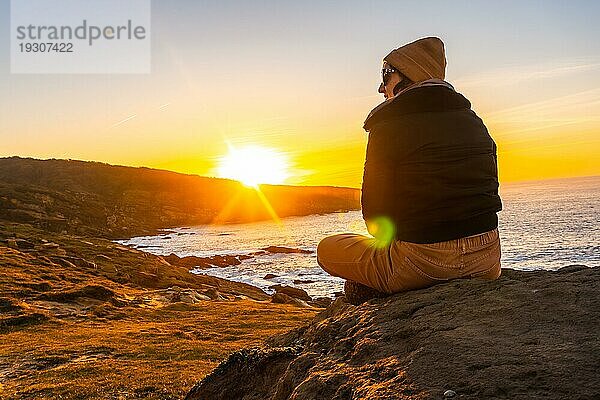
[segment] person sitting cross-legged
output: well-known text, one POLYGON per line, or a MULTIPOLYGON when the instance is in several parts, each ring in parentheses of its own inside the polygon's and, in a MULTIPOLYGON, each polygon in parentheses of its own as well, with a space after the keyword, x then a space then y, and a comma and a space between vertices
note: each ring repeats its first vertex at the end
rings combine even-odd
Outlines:
POLYGON ((445 80, 446 62, 444 44, 439 38, 429 37, 413 42, 392 51, 384 58, 380 91, 386 100, 371 111, 364 124, 368 137, 361 195, 362 214, 371 237, 352 233, 345 233, 324 237, 317 246, 317 262, 330 275, 346 278, 346 295, 351 302, 358 303, 369 298, 426 287, 457 278, 497 279, 501 272, 500 258, 501 253, 497 213, 503 207, 498 192, 497 149, 482 120, 472 111, 470 102, 445 80))

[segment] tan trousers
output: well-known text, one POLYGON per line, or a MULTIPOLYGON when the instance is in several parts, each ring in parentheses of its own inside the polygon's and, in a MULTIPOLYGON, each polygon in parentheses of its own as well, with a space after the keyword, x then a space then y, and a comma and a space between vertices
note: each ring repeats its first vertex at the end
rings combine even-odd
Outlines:
POLYGON ((432 286, 437 283, 458 278, 470 278, 497 279, 501 272, 500 265, 501 249, 498 228, 486 233, 444 242, 429 244, 418 244, 400 241, 395 241, 384 247, 378 246, 375 238, 351 233, 332 235, 321 240, 317 248, 317 261, 323 270, 332 275, 357 282, 386 293, 393 293, 432 286))

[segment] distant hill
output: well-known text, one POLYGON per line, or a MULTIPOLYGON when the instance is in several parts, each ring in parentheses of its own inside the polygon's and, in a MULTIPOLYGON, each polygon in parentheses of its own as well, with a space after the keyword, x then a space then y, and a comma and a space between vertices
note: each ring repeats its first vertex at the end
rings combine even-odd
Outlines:
POLYGON ((162 170, 109 165, 104 163, 67 160, 40 160, 28 158, 10 157, 0 159, 0 220, 26 223, 51 231, 116 238, 155 233, 157 229, 211 223, 246 222, 270 219, 271 215, 264 203, 265 198, 279 217, 324 213, 360 209, 360 193, 359 189, 321 186, 302 186, 260 185, 264 200, 254 188, 249 188, 234 180, 189 175, 162 170))

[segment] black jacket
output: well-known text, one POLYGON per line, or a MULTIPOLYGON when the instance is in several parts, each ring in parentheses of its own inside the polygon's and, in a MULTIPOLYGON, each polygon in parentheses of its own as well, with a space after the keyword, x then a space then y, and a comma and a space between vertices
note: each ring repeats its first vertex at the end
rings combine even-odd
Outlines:
POLYGON ((363 179, 361 200, 363 216, 367 224, 377 217, 385 217, 393 223, 395 230, 394 239, 416 243, 432 243, 456 239, 492 230, 498 226, 497 212, 502 208, 498 187, 496 146, 481 119, 470 109, 471 104, 464 96, 445 86, 417 87, 400 94, 371 112, 365 123, 364 127, 369 133, 363 179))

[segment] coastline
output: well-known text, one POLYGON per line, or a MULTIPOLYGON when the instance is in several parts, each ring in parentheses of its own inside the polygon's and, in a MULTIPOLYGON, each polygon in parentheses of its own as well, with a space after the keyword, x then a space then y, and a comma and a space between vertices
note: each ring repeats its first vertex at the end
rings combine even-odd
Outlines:
MULTIPOLYGON (((239 262, 241 257, 163 257, 112 242, 114 231, 103 230, 110 218, 109 204, 98 198, 103 191, 67 179, 72 189, 51 189, 52 178, 43 185, 5 182, 0 167, 0 332, 0 397, 9 399, 32 398, 97 399, 126 397, 144 399, 182 398, 190 391, 190 397, 218 382, 223 394, 231 390, 231 382, 214 380, 218 370, 251 393, 263 393, 266 400, 276 385, 293 391, 304 387, 306 398, 334 387, 342 399, 350 393, 364 393, 369 398, 439 398, 441 388, 448 386, 465 398, 508 396, 515 398, 560 398, 564 393, 551 382, 563 382, 566 389, 579 393, 567 379, 583 361, 582 377, 577 383, 596 390, 588 370, 599 367, 595 327, 600 293, 598 272, 577 267, 557 272, 504 270, 502 279, 492 282, 458 281, 415 292, 404 293, 352 308, 339 297, 331 306, 327 300, 307 298, 306 293, 282 285, 272 296, 257 287, 214 277, 190 274, 188 262, 205 264, 239 262), (494 364, 494 355, 477 353, 486 349, 500 354, 511 349, 511 342, 488 336, 496 328, 506 333, 516 322, 529 341, 516 347, 507 363, 494 364), (230 366, 248 370, 248 360, 255 360, 271 373, 270 387, 249 386, 230 366), (447 382, 427 374, 431 367, 440 372, 465 355, 492 361, 464 363, 470 368, 454 375, 445 375, 447 382), (548 374, 543 358, 530 365, 528 355, 552 352, 559 374, 548 374), (429 367, 417 371, 397 360, 399 354, 429 367), (310 376, 328 376, 325 387, 310 376), (550 323, 558 311, 562 322, 559 327, 550 323), (518 386, 495 382, 500 375, 507 382, 519 381, 518 386), (577 347, 560 347, 576 336, 577 347), (552 347, 544 347, 545 340, 559 337, 552 347), (99 214, 88 222, 85 217, 94 210, 99 214), (466 337, 478 346, 463 347, 466 337), (579 327, 574 337, 568 329, 579 327), (327 365, 338 365, 334 372, 327 365), (509 373, 514 366, 519 374, 509 373), (435 334, 438 342, 428 340, 435 334)), ((130 199, 119 204, 132 234, 144 230, 148 220, 136 220, 135 215, 125 215, 130 199)), ((298 251, 294 249, 274 248, 270 251, 298 251)), ((506 336, 516 342, 521 336, 506 336)), ((263 370, 253 369, 259 377, 263 370)))
POLYGON ((259 345, 263 340, 305 323, 322 310, 317 303, 310 306, 290 296, 278 303, 261 290, 252 286, 212 277, 192 274, 185 268, 170 264, 160 257, 123 246, 102 238, 51 233, 27 225, 3 222, 0 226, 0 264, 3 270, 0 281, 0 374, 3 378, 0 397, 10 399, 34 397, 73 399, 102 399, 121 396, 152 399, 180 398, 198 378, 205 375, 231 352, 250 345, 259 345))
POLYGON ((370 399, 386 399, 400 394, 407 399, 437 398, 446 390, 454 390, 466 399, 509 395, 513 398, 561 398, 567 391, 585 396, 600 388, 593 386, 600 343, 594 331, 600 316, 600 270, 575 265, 555 272, 504 270, 498 281, 461 280, 370 301, 355 308, 339 298, 333 304, 308 307, 301 294, 283 290, 271 296, 251 286, 206 276, 197 276, 158 257, 104 239, 51 233, 21 224, 4 223, 0 228, 0 261, 4 272, 0 278, 0 336, 0 373, 4 380, 0 393, 7 399, 34 397, 73 399, 102 399, 121 396, 148 399, 181 398, 231 398, 231 390, 245 390, 270 400, 274 387, 284 387, 291 394, 304 387, 294 398, 309 399, 316 393, 363 393, 370 399), (265 373, 269 376, 267 387, 256 386, 255 377, 265 373), (549 357, 524 358, 523 354, 552 355, 550 364, 545 364, 549 357), (330 376, 325 387, 311 376, 330 376), (250 378, 239 375, 240 371, 255 371, 250 378), (205 395, 217 387, 222 396, 205 395), (568 382, 574 370, 580 378, 568 382), (431 375, 432 364, 441 375, 431 375), (336 370, 328 368, 335 358, 336 370), (563 347, 570 340, 576 344, 563 347))

